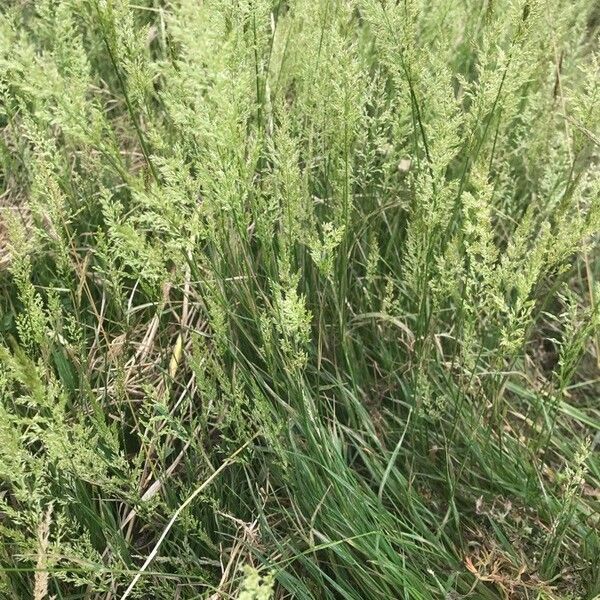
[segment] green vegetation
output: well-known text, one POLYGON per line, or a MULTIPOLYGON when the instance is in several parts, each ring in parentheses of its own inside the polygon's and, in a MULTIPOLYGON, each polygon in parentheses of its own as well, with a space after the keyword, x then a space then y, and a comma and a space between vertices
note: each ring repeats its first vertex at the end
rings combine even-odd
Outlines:
POLYGON ((0 0, 0 597, 10 599, 287 599, 587 599, 600 598, 600 8, 595 0, 142 0, 0 0))

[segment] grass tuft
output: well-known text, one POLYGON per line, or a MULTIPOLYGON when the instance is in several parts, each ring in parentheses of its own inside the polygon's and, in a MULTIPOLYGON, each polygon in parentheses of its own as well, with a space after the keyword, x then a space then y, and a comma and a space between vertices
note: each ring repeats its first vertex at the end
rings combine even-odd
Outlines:
POLYGON ((49 0, 0 2, 0 597, 66 600, 165 599, 480 599, 591 600, 600 598, 600 251, 600 13, 594 0, 388 1, 372 0, 49 0))

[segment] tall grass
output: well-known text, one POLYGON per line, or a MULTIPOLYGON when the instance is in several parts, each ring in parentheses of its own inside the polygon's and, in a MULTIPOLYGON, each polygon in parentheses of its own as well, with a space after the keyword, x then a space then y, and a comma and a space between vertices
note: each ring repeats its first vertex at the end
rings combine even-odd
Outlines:
POLYGON ((598 233, 600 229, 600 11, 595 0, 446 0, 138 0, 0 0, 0 282, 0 596, 13 599, 217 598, 380 599, 592 599, 600 596, 600 307, 598 233))

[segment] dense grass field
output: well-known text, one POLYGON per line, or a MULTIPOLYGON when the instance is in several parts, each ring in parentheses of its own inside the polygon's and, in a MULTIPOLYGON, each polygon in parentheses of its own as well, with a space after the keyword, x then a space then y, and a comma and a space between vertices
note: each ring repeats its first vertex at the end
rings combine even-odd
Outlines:
POLYGON ((134 0, 0 0, 0 599, 118 600, 122 599, 589 600, 600 598, 600 10, 597 0, 134 0))

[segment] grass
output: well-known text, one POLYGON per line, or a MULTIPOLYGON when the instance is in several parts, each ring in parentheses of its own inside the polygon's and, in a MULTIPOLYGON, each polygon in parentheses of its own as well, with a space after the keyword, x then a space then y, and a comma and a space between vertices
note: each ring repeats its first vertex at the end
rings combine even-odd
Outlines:
POLYGON ((594 0, 394 1, 388 0, 139 0, 0 1, 0 597, 10 599, 392 599, 600 599, 600 329, 599 10, 594 0))

